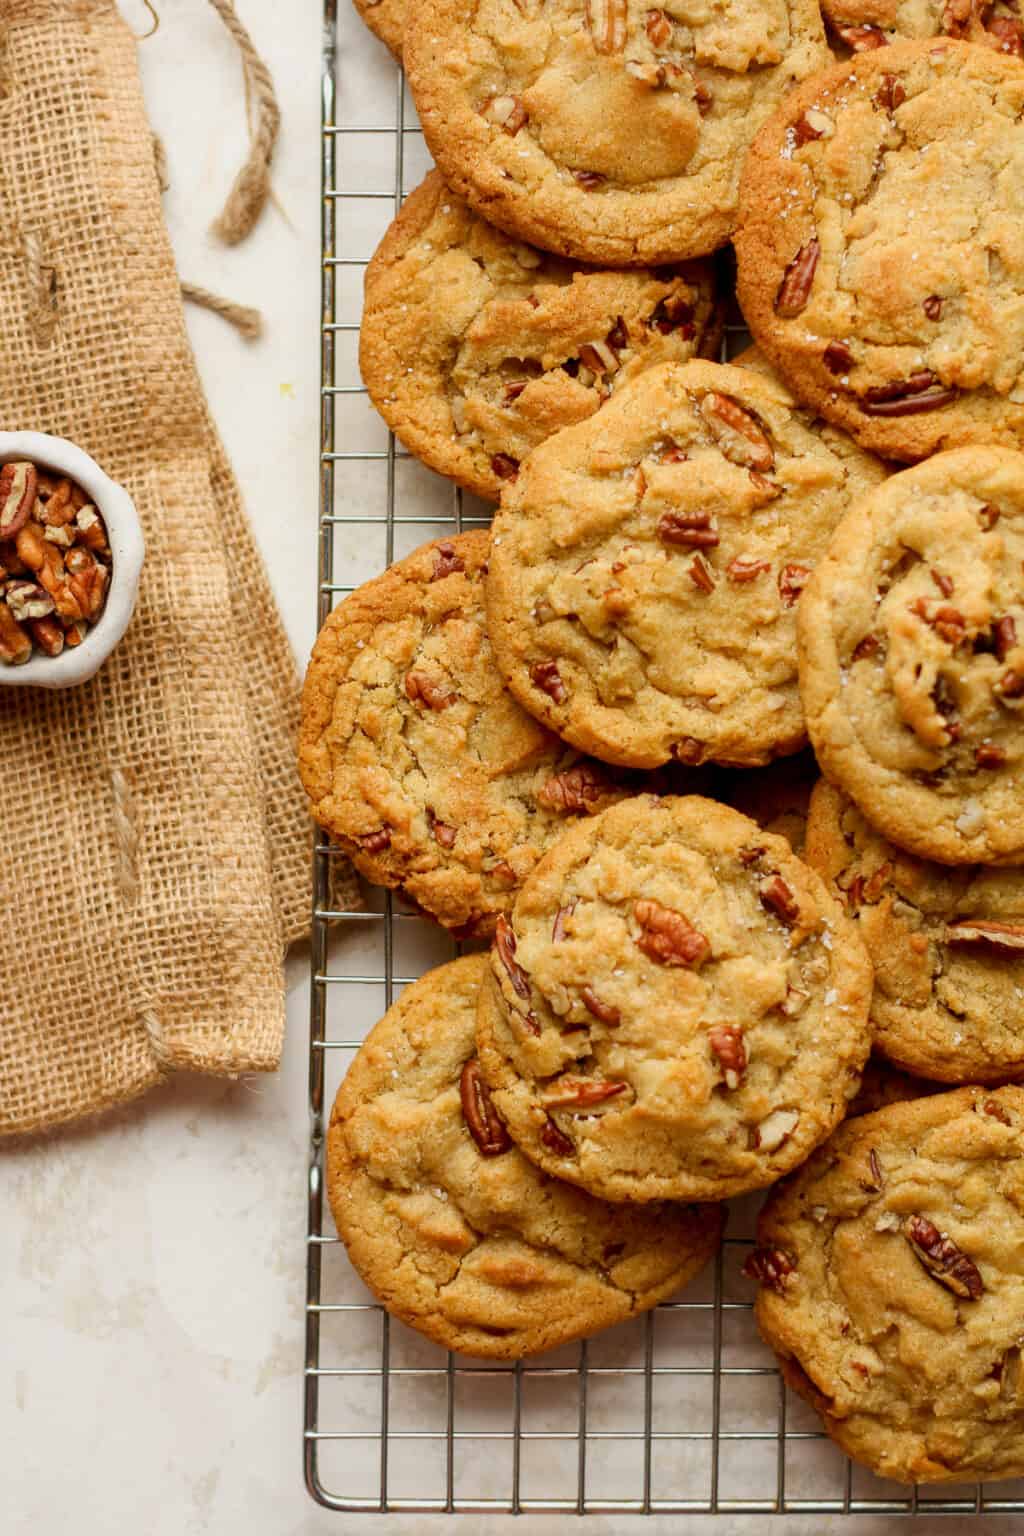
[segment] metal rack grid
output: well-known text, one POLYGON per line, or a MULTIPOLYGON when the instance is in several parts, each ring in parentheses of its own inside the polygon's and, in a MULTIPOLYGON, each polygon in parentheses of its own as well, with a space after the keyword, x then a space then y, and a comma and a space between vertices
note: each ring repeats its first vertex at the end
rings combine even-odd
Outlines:
MULTIPOLYGON (((733 1202, 726 1241, 713 1267, 679 1299, 589 1341, 514 1365, 486 1364, 448 1355, 388 1316, 351 1272, 323 1199, 323 1133, 334 1092, 360 1040, 406 982, 455 953, 451 939, 382 892, 372 909, 349 913, 330 907, 332 847, 321 841, 314 856, 309 1093, 312 1122, 308 1190, 304 1466, 307 1488, 318 1503, 339 1511, 654 1513, 1005 1513, 1024 1509, 1019 1485, 910 1491, 851 1466, 822 1433, 816 1416, 787 1390, 752 1324, 752 1286, 739 1272, 752 1241, 756 1201, 733 1202)), ((368 405, 356 362, 362 271, 377 239, 428 162, 402 76, 344 1, 324 0, 322 95, 322 363, 318 623, 352 586, 429 538, 489 521, 489 509, 424 469, 401 450, 368 405)), ((742 343, 742 326, 732 326, 725 342, 732 356, 742 343)))

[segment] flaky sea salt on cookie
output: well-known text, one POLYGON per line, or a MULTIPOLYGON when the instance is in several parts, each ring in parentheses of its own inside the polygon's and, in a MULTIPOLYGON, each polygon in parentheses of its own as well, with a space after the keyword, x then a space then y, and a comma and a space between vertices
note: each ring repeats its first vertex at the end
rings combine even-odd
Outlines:
POLYGON ((397 1317, 445 1347, 464 1354, 510 1360, 576 1339, 636 1316, 690 1281, 718 1248, 723 1226, 721 1207, 667 1204, 631 1209, 610 1205, 543 1174, 514 1147, 488 1093, 475 1056, 474 1026, 478 988, 488 968, 486 956, 469 956, 430 972, 405 991, 360 1047, 335 1101, 327 1138, 327 1191, 339 1233, 362 1279, 397 1317))
POLYGON ((559 433, 532 454, 506 492, 494 526, 487 593, 488 627, 499 666, 522 705, 568 740, 605 761, 651 768, 669 760, 759 765, 802 746, 806 732, 795 679, 796 601, 832 533, 853 502, 883 478, 884 467, 837 431, 820 432, 779 383, 745 369, 699 361, 650 369, 621 389, 595 418, 559 433))
POLYGON ((528 452, 561 428, 592 416, 628 380, 655 363, 704 355, 717 344, 721 329, 711 263, 699 262, 656 270, 610 271, 569 263, 507 236, 473 212, 434 171, 407 200, 367 269, 360 339, 360 368, 373 402, 402 442, 426 464, 484 498, 496 501, 528 452))
POLYGON ((867 1019, 872 973, 860 940, 821 880, 794 855, 788 843, 733 810, 707 799, 640 796, 570 829, 539 864, 496 933, 489 983, 481 989, 478 1034, 479 1057, 497 1109, 520 1147, 545 1170, 611 1200, 720 1199, 769 1184, 804 1160, 840 1120, 858 1085, 870 1041, 867 1019))
POLYGON ((757 1246, 744 1269, 761 1283, 755 1311, 761 1333, 778 1354, 785 1381, 818 1409, 827 1431, 845 1452, 881 1476, 908 1483, 969 1482, 1024 1476, 1024 1377, 1022 1373, 1021 1320, 1024 1315, 1024 1158, 1024 1090, 969 1088, 891 1106, 846 1123, 808 1163, 770 1195, 759 1222, 757 1246))
POLYGON ((810 736, 823 771, 892 842, 920 856, 949 864, 1024 864, 1024 455, 1001 448, 974 447, 942 454, 890 478, 847 515, 804 592, 798 614, 800 685, 810 736))
POLYGON ((945 40, 901 43, 858 56, 800 85, 759 132, 745 161, 736 240, 739 304, 756 339, 802 400, 881 456, 910 461, 971 442, 1024 446, 1024 263, 1018 234, 1024 188, 1024 69, 1019 61, 985 45, 945 40))
POLYGON ((576 259, 618 266, 643 266, 708 254, 726 242, 734 228, 740 167, 753 134, 793 85, 829 61, 818 5, 811 0, 743 0, 727 9, 668 4, 653 8, 623 0, 485 0, 470 8, 455 0, 433 0, 405 35, 404 62, 427 143, 448 183, 487 219, 522 239, 576 259))

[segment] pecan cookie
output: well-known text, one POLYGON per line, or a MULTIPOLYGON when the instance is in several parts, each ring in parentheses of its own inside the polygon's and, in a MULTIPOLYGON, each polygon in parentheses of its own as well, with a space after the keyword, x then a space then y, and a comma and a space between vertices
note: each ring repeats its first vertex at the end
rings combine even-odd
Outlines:
POLYGON ((481 496, 495 501, 529 451, 561 428, 589 417, 626 381, 656 361, 685 361, 717 347, 720 328, 711 263, 693 263, 678 269, 603 271, 571 264, 513 240, 481 219, 433 173, 409 198, 368 267, 360 344, 361 371, 374 404, 407 447, 427 464, 481 496))
POLYGON ((976 447, 944 453, 888 479, 848 515, 804 591, 798 618, 800 683, 809 732, 823 770, 890 840, 922 857, 949 863, 1024 863, 1024 799, 1021 792, 1024 733, 1024 455, 1006 449, 976 447))
POLYGON ((1024 53, 1024 29, 1016 13, 1016 0, 823 0, 822 12, 837 38, 855 53, 869 52, 896 41, 946 36, 985 44, 1018 58, 1024 53))
POLYGON ((355 7, 364 23, 387 47, 400 63, 407 15, 407 0, 353 0, 355 7))
POLYGON ((1019 61, 977 44, 941 40, 903 43, 859 56, 801 85, 758 134, 745 165, 738 236, 738 296, 752 333, 803 400, 880 455, 909 461, 974 441, 1024 446, 1024 265, 1017 247, 1024 137, 1024 74, 1019 61))
POLYGON ((946 866, 915 859, 886 840, 839 791, 822 781, 813 794, 804 856, 847 906, 875 968, 875 982, 871 1012, 875 1048, 909 1071, 949 1083, 991 1082, 1024 1076, 1024 870, 946 866))
POLYGON ((726 242, 734 226, 741 162, 753 135, 791 87, 829 61, 818 7, 809 0, 747 0, 733 9, 696 8, 672 1, 659 9, 616 0, 495 0, 468 8, 457 0, 435 0, 405 37, 404 61, 427 143, 448 183, 488 220, 524 240, 573 258, 616 266, 643 266, 708 254, 726 242))
POLYGON ((785 1380, 820 1411, 827 1430, 845 1452, 885 1478, 924 1483, 1024 1476, 1024 1368, 1022 1362, 1024 1215, 1024 1090, 972 1087, 895 1105, 845 1124, 802 1170, 772 1193, 759 1219, 758 1246, 747 1260, 746 1273, 762 1282, 755 1309, 760 1331, 779 1357, 785 1380))
POLYGON ((487 639, 482 602, 488 534, 483 530, 429 543, 353 593, 333 611, 317 639, 303 689, 298 767, 316 819, 350 854, 359 872, 381 885, 400 888, 446 926, 484 934, 511 903, 515 889, 571 817, 600 809, 618 793, 602 769, 573 753, 522 710, 502 684, 487 639))
POLYGON ((756 765, 797 749, 806 738, 795 665, 795 606, 801 590, 844 512, 883 477, 883 467, 838 433, 827 442, 813 430, 782 386, 746 370, 696 360, 649 369, 625 387, 592 420, 565 430, 533 452, 505 494, 493 531, 487 599, 489 628, 499 665, 520 702, 569 741, 609 762, 649 767, 671 760, 756 765))
POLYGON ((819 776, 816 760, 809 750, 797 755, 780 759, 762 769, 750 772, 720 773, 715 786, 716 796, 756 822, 765 830, 786 838, 795 853, 802 857, 811 795, 819 776))
POLYGON ((488 958, 475 954, 434 970, 407 989, 362 1044, 334 1103, 327 1140, 327 1190, 337 1228, 362 1279, 393 1314, 448 1349, 475 1356, 513 1360, 593 1333, 648 1309, 689 1281, 717 1250, 723 1226, 721 1207, 669 1204, 633 1209, 614 1206, 544 1175, 514 1147, 486 1088, 475 1056, 474 1029, 477 996, 488 958))
POLYGON ((728 807, 700 797, 639 796, 571 828, 542 860, 497 928, 489 982, 481 990, 477 1041, 497 1110, 522 1149, 546 1170, 612 1200, 720 1199, 769 1184, 805 1159, 843 1117, 867 1055, 871 969, 856 933, 818 877, 794 856, 788 844, 728 807))

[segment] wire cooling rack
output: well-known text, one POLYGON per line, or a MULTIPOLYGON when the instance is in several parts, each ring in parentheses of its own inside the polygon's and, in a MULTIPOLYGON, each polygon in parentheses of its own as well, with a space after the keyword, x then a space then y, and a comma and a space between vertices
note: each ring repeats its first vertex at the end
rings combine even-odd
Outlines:
MULTIPOLYGON (((312 1129, 308 1197, 304 1465, 307 1488, 319 1503, 339 1511, 655 1513, 971 1513, 1024 1511, 1024 1484, 909 1491, 850 1465, 824 1435, 813 1412, 786 1390, 752 1323, 752 1285, 739 1273, 752 1239, 757 1200, 733 1202, 726 1241, 715 1263, 678 1299, 589 1341, 511 1366, 451 1356, 388 1316, 356 1277, 335 1234, 323 1193, 323 1133, 333 1096, 360 1041, 406 983, 456 953, 451 939, 384 892, 370 893, 371 907, 357 912, 331 910, 331 846, 321 841, 315 852, 309 1086, 312 1129)), ((433 474, 398 448, 366 398, 356 363, 363 268, 388 223, 430 164, 400 72, 344 0, 324 0, 322 95, 322 379, 318 621, 358 583, 426 540, 489 521, 490 508, 433 474)), ((737 324, 725 336, 730 356, 744 341, 737 324)))

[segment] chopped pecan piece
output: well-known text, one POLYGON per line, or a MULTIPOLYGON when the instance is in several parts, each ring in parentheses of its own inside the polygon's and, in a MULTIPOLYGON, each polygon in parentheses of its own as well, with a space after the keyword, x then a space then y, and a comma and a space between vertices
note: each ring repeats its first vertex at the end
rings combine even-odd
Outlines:
POLYGON ((947 1234, 943 1234, 929 1219, 914 1214, 908 1218, 904 1226, 904 1234, 921 1263, 930 1274, 960 1298, 976 1300, 983 1294, 984 1286, 981 1275, 976 1265, 947 1234))
POLYGON ((833 120, 824 113, 814 108, 808 108, 793 125, 795 142, 798 147, 834 134, 835 128, 833 120))
POLYGON ((492 456, 491 461, 492 472, 500 479, 507 480, 515 479, 519 471, 519 461, 504 453, 499 453, 492 456))
POLYGON ((769 1152, 776 1150, 786 1141, 798 1124, 799 1112, 792 1110, 780 1109, 772 1112, 754 1128, 751 1140, 754 1148, 769 1152))
POLYGON ((800 914, 799 903, 791 887, 779 874, 774 874, 759 882, 758 894, 762 904, 768 909, 774 912, 785 925, 791 926, 797 922, 800 914))
POLYGON ((887 42, 884 32, 872 25, 837 26, 836 31, 841 40, 854 52, 871 51, 886 46, 887 42))
POLYGON ((966 622, 959 610, 949 604, 943 604, 933 609, 926 598, 920 597, 911 601, 908 605, 908 609, 935 630, 942 639, 955 648, 964 638, 966 630, 966 622))
POLYGON ((852 661, 864 659, 877 653, 880 648, 881 643, 877 635, 869 634, 862 638, 852 652, 852 661))
POLYGON ((391 830, 387 827, 383 826, 375 831, 353 838, 357 845, 364 851, 372 854, 380 852, 389 847, 391 843, 391 830))
POLYGON ((983 1112, 1007 1127, 1013 1124, 1012 1118, 999 1102, 993 1099, 984 1101, 982 1108, 983 1112))
POLYGON ((963 38, 966 34, 971 17, 973 6, 973 0, 947 0, 942 12, 940 22, 943 33, 954 38, 963 38))
POLYGON ((947 943, 981 943, 1005 951, 1024 951, 1024 925, 972 919, 961 919, 945 927, 945 939, 947 943))
POLYGON ((906 92, 902 83, 893 74, 884 74, 880 85, 873 99, 876 105, 888 112, 894 112, 906 99, 906 92))
POLYGON ((733 1091, 738 1087, 747 1069, 748 1060, 742 1028, 726 1025, 718 1025, 708 1031, 708 1039, 710 1050, 720 1064, 726 1086, 733 1091))
POLYGON ((38 647, 47 655, 51 657, 59 656, 63 651, 67 637, 65 632, 52 616, 29 620, 29 628, 38 647))
POLYGON ((594 373, 600 375, 615 373, 621 365, 614 347, 604 340, 581 344, 579 350, 579 356, 582 363, 594 373))
POLYGON ((1015 621, 1012 616, 1007 615, 1000 618, 996 623, 994 627, 995 653, 998 660, 1003 661, 1017 643, 1016 626, 1015 621))
POLYGON ((811 574, 810 568, 796 563, 789 563, 781 568, 778 579, 778 589, 784 606, 791 607, 797 602, 811 574))
POLYGON ((576 813, 588 812, 600 803, 608 788, 606 781, 594 767, 585 763, 581 763, 548 779, 537 792, 537 802, 546 809, 557 812, 576 813))
POLYGON ((820 244, 816 236, 801 247, 786 268, 776 294, 774 307, 777 314, 784 318, 793 318, 800 314, 807 304, 820 254, 820 244))
POLYGON ((460 1097, 464 1119, 481 1155, 487 1157, 499 1155, 510 1149, 512 1143, 504 1123, 493 1103, 478 1060, 475 1056, 465 1063, 460 1078, 460 1097))
POLYGON ((979 509, 978 518, 981 525, 985 530, 991 530, 999 520, 1001 514, 1000 509, 992 504, 985 504, 979 509))
POLYGON ((570 903, 559 908, 555 917, 552 930, 552 942, 560 942, 565 939, 567 930, 567 920, 572 914, 577 904, 575 897, 570 903))
POLYGON ((528 116, 520 99, 510 95, 501 95, 491 99, 483 109, 484 115, 511 136, 515 136, 528 120, 528 116))
POLYGON ((695 766, 703 762, 704 752, 704 747, 702 743, 693 738, 683 738, 672 746, 671 751, 674 759, 688 766, 695 766))
POLYGON ((462 558, 457 554, 454 544, 449 541, 444 541, 435 547, 433 558, 433 569, 431 581, 436 581, 456 572, 461 572, 465 570, 465 564, 462 558))
POLYGON ((530 678, 535 687, 546 693, 555 703, 563 704, 569 695, 561 678, 557 663, 552 660, 534 664, 530 669, 530 678))
POLYGON ((531 995, 527 973, 515 960, 517 944, 515 935, 511 924, 504 913, 499 913, 496 923, 494 944, 501 962, 516 995, 525 1001, 529 1001, 531 995))
POLYGON ((585 170, 573 172, 574 178, 578 184, 586 190, 595 190, 605 183, 606 177, 600 173, 585 170))
POLYGON ((929 370, 923 370, 902 381, 869 388, 859 400, 859 407, 864 414, 881 417, 898 417, 925 412, 942 407, 955 401, 958 395, 958 390, 943 386, 935 374, 929 370))
POLYGON ((688 512, 669 511, 662 514, 658 521, 657 528, 658 537, 665 543, 687 547, 716 547, 720 541, 717 525, 711 513, 702 511, 688 512))
POLYGON ((569 1157, 575 1154, 575 1145, 568 1136, 564 1133, 549 1115, 541 1128, 540 1137, 543 1146, 557 1156, 562 1157, 569 1157))
POLYGON ((446 683, 432 679, 428 674, 408 672, 404 680, 404 690, 409 700, 415 703, 421 702, 436 713, 442 711, 456 702, 457 694, 446 683))
POLYGON ((1006 671, 994 686, 994 691, 1003 698, 1014 699, 1024 696, 1024 673, 1011 668, 1006 671))
POLYGON ((922 305, 923 310, 927 318, 933 321, 937 321, 941 318, 943 303, 941 296, 933 294, 925 298, 922 305))
POLYGON ((588 1108, 613 1098, 627 1089, 628 1084, 621 1080, 601 1080, 566 1077, 546 1091, 542 1097, 545 1108, 588 1108))
POLYGON ((645 28, 646 34, 653 47, 660 52, 668 48, 673 36, 673 24, 663 9, 652 9, 647 11, 645 19, 645 28))
POLYGON ((623 51, 627 35, 627 0, 586 0, 586 19, 596 50, 600 53, 614 53, 623 51))
POLYGON ((1000 51, 1018 57, 1024 56, 1024 28, 1019 20, 1005 16, 997 16, 986 22, 986 30, 997 42, 1000 51))
POLYGON ((737 856, 741 865, 748 867, 756 862, 763 856, 767 848, 763 845, 754 845, 745 847, 740 849, 737 856))
POLYGON ((785 998, 782 1003, 778 1005, 779 1010, 785 1017, 798 1017, 808 1002, 809 994, 799 989, 787 984, 787 990, 785 998))
POLYGON ((854 362, 852 351, 846 343, 839 341, 833 341, 828 344, 823 353, 823 359, 827 368, 836 376, 847 372, 854 362))
POLYGON ((96 560, 90 551, 80 548, 72 548, 64 558, 70 590, 81 612, 81 617, 91 621, 96 619, 104 601, 108 577, 108 568, 96 560))
POLYGON ((788 1279, 797 1268, 796 1259, 785 1251, 779 1248, 760 1246, 753 1249, 744 1262, 742 1272, 745 1276, 781 1293, 785 1290, 788 1279))
POLYGON ((750 557, 736 556, 726 568, 726 575, 730 581, 739 584, 744 584, 754 581, 761 575, 771 569, 771 562, 765 559, 750 557))
POLYGON ((652 900, 642 899, 634 902, 633 915, 641 930, 636 944, 644 954, 657 963, 696 969, 709 957, 711 949, 709 940, 681 913, 652 900))
POLYGON ((54 601, 41 585, 27 580, 12 580, 7 583, 5 594, 7 604, 15 619, 19 622, 43 618, 54 612, 54 601))
POLYGON ((931 578, 940 592, 947 597, 951 596, 954 591, 954 583, 952 578, 946 574, 934 568, 930 568, 930 574, 931 578))
POLYGON ((885 860, 862 884, 862 900, 868 904, 873 904, 879 900, 892 873, 892 863, 885 860))
POLYGON ((783 494, 783 487, 777 484, 755 470, 750 470, 748 473, 751 484, 758 493, 760 503, 765 504, 776 499, 783 494))
POLYGON ((716 585, 714 570, 704 556, 698 553, 691 562, 688 568, 688 574, 692 582, 701 592, 708 594, 712 592, 716 585))
POLYGON ((588 1012, 601 1022, 610 1028, 619 1026, 621 1020, 621 1012, 617 1007, 601 1000, 589 986, 583 986, 580 992, 580 998, 588 1012))
POLYGON ((983 743, 975 749, 975 760, 977 768, 991 770, 1004 766, 1007 760, 1007 752, 996 744, 988 743, 983 743))
POLYGON ((884 1180, 880 1160, 876 1149, 872 1147, 868 1153, 869 1179, 861 1181, 862 1187, 869 1192, 878 1192, 883 1188, 884 1180))
POLYGON ((35 505, 37 492, 37 473, 34 465, 28 462, 9 462, 0 467, 0 539, 10 539, 15 537, 28 521, 35 505))
POLYGON ((32 642, 30 636, 15 619, 6 603, 0 600, 0 665, 20 665, 28 661, 32 653, 32 642))
POLYGON ((428 822, 433 836, 439 845, 447 849, 453 848, 457 838, 457 828, 438 819, 432 809, 428 808, 427 813, 428 822))
POLYGON ((724 456, 732 462, 763 473, 774 467, 774 454, 769 437, 753 413, 741 406, 731 397, 715 392, 708 392, 700 402, 699 410, 724 456))

